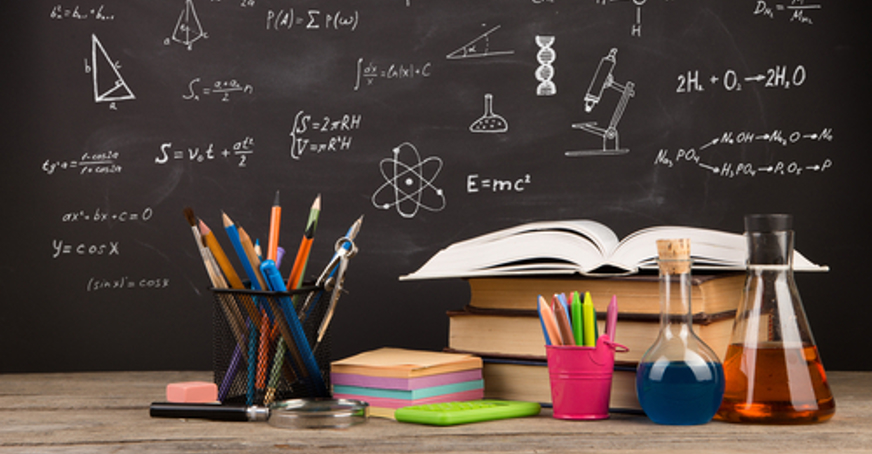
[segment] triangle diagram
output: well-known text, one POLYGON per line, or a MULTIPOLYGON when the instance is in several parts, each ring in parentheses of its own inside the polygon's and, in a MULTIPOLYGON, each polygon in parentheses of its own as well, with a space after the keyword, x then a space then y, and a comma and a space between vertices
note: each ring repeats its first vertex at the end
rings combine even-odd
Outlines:
POLYGON ((95 102, 110 102, 135 99, 134 95, 119 72, 115 63, 113 63, 108 54, 96 35, 92 34, 92 71, 95 102))
POLYGON ((513 54, 514 50, 494 51, 490 50, 490 35, 501 27, 498 25, 491 29, 446 56, 447 59, 456 59, 477 58, 513 54))

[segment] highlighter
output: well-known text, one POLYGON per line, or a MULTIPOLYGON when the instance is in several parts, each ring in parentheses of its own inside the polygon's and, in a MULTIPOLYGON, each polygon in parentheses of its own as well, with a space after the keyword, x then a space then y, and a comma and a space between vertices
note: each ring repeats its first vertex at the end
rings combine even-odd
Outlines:
POLYGON ((571 311, 571 315, 574 338, 577 346, 583 345, 583 335, 584 331, 582 309, 582 303, 580 299, 578 291, 572 291, 571 311))
POLYGON ((582 308, 584 329, 584 339, 583 346, 596 346, 596 315, 589 291, 585 293, 584 300, 582 304, 582 308))

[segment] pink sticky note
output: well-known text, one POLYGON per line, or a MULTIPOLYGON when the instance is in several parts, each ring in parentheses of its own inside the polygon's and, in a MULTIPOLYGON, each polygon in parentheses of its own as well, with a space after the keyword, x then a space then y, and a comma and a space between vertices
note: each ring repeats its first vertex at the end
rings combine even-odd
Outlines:
POLYGON ((218 394, 217 385, 213 383, 193 381, 194 382, 184 382, 168 384, 166 390, 166 397, 168 402, 199 403, 213 402, 217 400, 218 394))

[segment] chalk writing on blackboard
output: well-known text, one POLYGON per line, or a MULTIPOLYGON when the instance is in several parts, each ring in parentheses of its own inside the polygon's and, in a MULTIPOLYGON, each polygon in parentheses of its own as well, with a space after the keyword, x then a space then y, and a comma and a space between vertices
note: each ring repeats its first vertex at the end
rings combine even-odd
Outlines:
POLYGON ((490 47, 490 35, 499 29, 501 25, 498 25, 485 32, 461 47, 448 54, 445 58, 452 60, 471 58, 479 58, 514 54, 514 50, 492 50, 490 47))
POLYGON ((64 213, 61 217, 61 221, 65 223, 79 223, 83 222, 98 223, 107 223, 146 222, 152 219, 154 215, 154 210, 150 207, 137 211, 130 211, 126 210, 114 212, 98 208, 91 210, 75 210, 64 213))
POLYGON ((72 19, 85 21, 85 20, 108 21, 114 20, 115 16, 105 12, 105 5, 101 5, 96 8, 82 8, 78 5, 67 7, 59 4, 52 7, 50 14, 50 18, 55 20, 72 19))
POLYGON ((440 157, 430 156, 423 160, 416 147, 407 141, 392 149, 393 157, 380 160, 380 171, 385 182, 375 191, 371 199, 374 206, 379 209, 389 210, 394 207, 402 218, 414 218, 421 209, 432 212, 438 212, 444 209, 446 205, 446 199, 441 188, 436 187, 433 183, 443 167, 443 162, 440 157))
POLYGON ((120 63, 112 61, 104 47, 96 35, 92 34, 91 60, 85 62, 85 71, 92 74, 94 95, 94 99, 96 103, 100 103, 107 102, 111 103, 111 108, 115 108, 114 102, 135 99, 135 96, 119 72, 120 63))
POLYGON ((705 92, 705 81, 709 82, 710 86, 723 89, 729 92, 742 91, 744 84, 752 84, 766 88, 788 89, 803 85, 807 79, 807 71, 803 65, 798 65, 792 68, 785 65, 776 65, 760 73, 741 76, 733 69, 728 69, 721 75, 700 76, 700 70, 691 70, 677 76, 678 84, 676 88, 677 93, 705 92))
POLYGON ((431 76, 432 72, 432 64, 429 62, 423 64, 407 63, 400 63, 378 64, 371 61, 364 66, 364 58, 359 58, 357 64, 357 72, 356 81, 354 87, 355 91, 359 90, 363 85, 369 86, 373 84, 376 79, 392 80, 396 80, 420 78, 427 78, 431 76))
POLYGON ((729 146, 758 143, 774 144, 786 147, 802 142, 831 142, 833 138, 832 128, 824 128, 820 131, 808 132, 795 131, 788 133, 778 129, 763 133, 744 131, 739 132, 729 131, 699 147, 681 148, 673 152, 667 149, 660 149, 653 164, 673 167, 680 163, 694 164, 702 169, 723 177, 733 178, 739 176, 753 177, 762 174, 799 176, 806 172, 823 172, 829 170, 835 164, 828 158, 801 163, 796 160, 787 162, 783 160, 763 163, 737 162, 712 163, 711 149, 716 146, 729 146))
POLYGON ((173 142, 166 142, 160 145, 159 154, 155 159, 155 163, 161 165, 166 164, 169 160, 180 161, 187 161, 197 163, 201 163, 223 159, 227 162, 234 158, 237 165, 242 168, 246 167, 249 156, 254 153, 254 138, 248 136, 224 148, 217 147, 213 142, 203 147, 197 146, 179 147, 174 145, 173 142))
POLYGON ((500 115, 495 113, 493 109, 493 98, 492 94, 485 94, 484 99, 484 114, 476 120, 469 126, 469 130, 474 133, 500 133, 507 132, 509 127, 505 118, 500 115))
POLYGON ((303 154, 308 152, 318 154, 324 152, 347 151, 351 149, 353 138, 349 133, 360 130, 363 116, 359 114, 343 114, 337 117, 324 116, 314 117, 302 110, 297 112, 290 135, 291 139, 290 156, 294 159, 300 159, 303 154), (318 139, 312 139, 312 135, 318 135, 318 139))
POLYGON ((557 89, 556 84, 552 81, 555 72, 553 64, 557 56, 556 52, 552 47, 555 41, 555 37, 550 35, 537 35, 534 40, 540 49, 537 53, 537 61, 540 65, 535 72, 536 79, 540 82, 536 91, 537 96, 551 96, 556 95, 557 89))
POLYGON ((105 278, 90 277, 86 285, 86 291, 89 292, 112 290, 161 289, 169 288, 170 284, 170 279, 165 277, 147 278, 133 278, 129 276, 121 276, 123 277, 105 278))
POLYGON ((69 243, 63 240, 56 239, 52 241, 52 258, 56 259, 62 256, 76 256, 80 257, 89 256, 120 256, 120 242, 116 241, 96 242, 97 243, 75 242, 69 243))
POLYGON ((627 82, 623 85, 615 81, 613 71, 616 64, 616 57, 617 49, 613 48, 606 56, 601 59, 584 98, 586 112, 591 112, 599 103, 605 90, 610 89, 617 91, 621 96, 614 110, 608 126, 605 128, 597 126, 596 122, 588 122, 573 124, 572 127, 602 137, 602 148, 576 151, 568 151, 564 154, 569 157, 580 156, 611 155, 619 155, 628 153, 629 149, 620 147, 619 138, 619 133, 617 128, 629 100, 635 93, 633 82, 627 82))
POLYGON ((813 19, 805 14, 808 11, 822 9, 822 4, 808 4, 803 0, 790 0, 789 3, 783 2, 777 2, 773 3, 763 0, 758 0, 755 6, 753 14, 771 19, 776 19, 776 17, 788 17, 790 22, 809 25, 813 25, 813 19))
POLYGON ((519 193, 524 191, 532 182, 531 175, 526 173, 523 177, 513 179, 509 178, 500 178, 482 177, 478 174, 471 174, 467 176, 467 193, 478 193, 483 191, 496 193, 511 192, 519 193))
POLYGON ((203 84, 200 77, 196 77, 189 82, 188 87, 188 92, 181 97, 186 100, 200 101, 201 96, 208 97, 214 95, 224 102, 229 102, 232 95, 238 93, 247 95, 251 95, 254 91, 254 87, 250 84, 244 84, 235 79, 223 80, 217 80, 210 84, 203 84))
POLYGON ((51 176, 57 171, 76 170, 80 175, 91 174, 116 174, 122 172, 122 166, 117 163, 120 153, 113 151, 108 151, 104 153, 84 153, 79 159, 71 160, 55 160, 47 159, 42 166, 42 170, 51 176))
MULTIPOLYGON (((204 30, 200 21, 199 16, 192 0, 186 0, 185 6, 181 12, 170 39, 174 42, 182 44, 191 50, 195 42, 201 39, 209 38, 207 34, 204 30)), ((164 42, 169 45, 169 40, 164 42)))
POLYGON ((299 28, 303 30, 342 30, 355 31, 359 25, 360 19, 359 11, 355 10, 351 11, 338 10, 325 12, 319 9, 310 9, 300 12, 291 7, 287 9, 268 10, 266 17, 266 29, 278 31, 299 28))

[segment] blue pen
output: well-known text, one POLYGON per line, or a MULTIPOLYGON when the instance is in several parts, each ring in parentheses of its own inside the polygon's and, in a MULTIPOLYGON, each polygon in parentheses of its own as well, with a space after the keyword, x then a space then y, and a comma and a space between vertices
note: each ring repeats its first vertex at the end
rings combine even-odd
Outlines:
MULTIPOLYGON (((305 367, 308 371, 316 390, 316 396, 327 396, 327 390, 321 372, 290 298, 286 296, 279 297, 281 311, 284 316, 286 326, 288 327, 294 343, 301 356, 305 367)), ((287 292, 286 286, 278 269, 273 260, 266 260, 261 265, 261 271, 268 285, 275 292, 287 292)), ((286 338, 286 344, 291 345, 286 338)), ((281 319, 276 321, 281 324, 281 319)))

